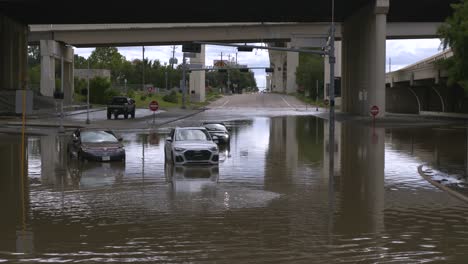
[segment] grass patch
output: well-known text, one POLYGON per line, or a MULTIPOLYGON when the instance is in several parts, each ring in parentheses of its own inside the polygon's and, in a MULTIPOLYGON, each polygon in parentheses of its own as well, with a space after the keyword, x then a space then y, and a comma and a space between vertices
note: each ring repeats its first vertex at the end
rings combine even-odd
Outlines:
POLYGON ((295 94, 290 94, 296 97, 299 100, 307 104, 313 105, 314 106, 325 107, 324 101, 323 100, 319 100, 317 101, 309 97, 306 97, 304 94, 300 93, 293 93, 295 94))
MULTIPOLYGON (((150 102, 154 100, 158 101, 160 109, 164 109, 176 107, 182 107, 182 94, 177 92, 177 103, 168 102, 163 100, 164 95, 156 94, 152 94, 150 95, 145 92, 136 91, 133 98, 135 99, 137 108, 148 108, 150 102)), ((213 101, 218 99, 222 97, 222 95, 216 92, 210 92, 206 94, 205 102, 190 102, 190 97, 191 96, 187 95, 186 100, 186 107, 191 108, 203 107, 207 105, 213 101)))

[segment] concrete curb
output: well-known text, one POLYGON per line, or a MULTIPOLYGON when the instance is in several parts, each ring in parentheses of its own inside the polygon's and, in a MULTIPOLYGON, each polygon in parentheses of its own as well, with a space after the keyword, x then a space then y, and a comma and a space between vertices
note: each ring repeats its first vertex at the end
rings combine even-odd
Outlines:
MULTIPOLYGON (((198 114, 205 111, 207 109, 200 109, 196 111, 196 112, 181 116, 175 118, 161 123, 156 125, 155 127, 160 127, 170 123, 190 117, 198 114)), ((52 124, 48 123, 50 124, 26 124, 26 127, 32 127, 41 128, 39 127, 48 128, 58 128, 58 124, 52 124)), ((83 128, 86 127, 81 125, 63 124, 63 125, 64 128, 83 128)), ((8 126, 21 127, 22 124, 19 122, 10 122, 6 124, 8 126)), ((13 133, 15 132, 10 129, 5 128, 4 130, 10 132, 8 133, 13 133)), ((113 128, 113 130, 122 130, 119 128, 113 128)), ((139 129, 149 129, 145 127, 143 128, 136 128, 139 129)), ((2 129, 0 126, 0 131, 1 133, 2 129)), ((21 131, 20 131, 16 133, 21 133, 21 131)))
POLYGON ((447 192, 451 195, 463 201, 468 203, 468 197, 460 193, 455 191, 448 187, 433 180, 428 176, 426 175, 422 169, 422 167, 425 165, 422 165, 418 166, 418 173, 426 180, 434 186, 442 190, 447 192))

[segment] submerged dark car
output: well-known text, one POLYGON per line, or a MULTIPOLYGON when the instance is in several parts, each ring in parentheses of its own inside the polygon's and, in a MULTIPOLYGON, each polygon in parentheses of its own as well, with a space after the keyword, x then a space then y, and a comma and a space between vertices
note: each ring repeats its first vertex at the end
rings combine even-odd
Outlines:
POLYGON ((72 135, 72 138, 68 148, 70 155, 76 157, 81 160, 108 161, 121 161, 125 160, 125 150, 123 144, 121 143, 122 139, 116 136, 112 131, 108 130, 77 129, 72 135))
POLYGON ((219 144, 229 144, 230 142, 230 135, 228 130, 226 126, 222 123, 209 123, 205 122, 204 124, 203 122, 203 127, 205 127, 212 137, 215 136, 217 137, 217 140, 219 144))

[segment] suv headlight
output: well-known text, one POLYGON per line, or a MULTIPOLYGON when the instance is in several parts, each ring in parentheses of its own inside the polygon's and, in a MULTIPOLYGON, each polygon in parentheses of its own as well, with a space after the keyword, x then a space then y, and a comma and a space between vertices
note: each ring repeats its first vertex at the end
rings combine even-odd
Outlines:
POLYGON ((178 147, 174 147, 174 150, 178 152, 181 152, 187 150, 184 148, 178 147))
POLYGON ((212 151, 216 151, 214 152, 218 151, 218 148, 216 147, 211 147, 210 150, 212 151))

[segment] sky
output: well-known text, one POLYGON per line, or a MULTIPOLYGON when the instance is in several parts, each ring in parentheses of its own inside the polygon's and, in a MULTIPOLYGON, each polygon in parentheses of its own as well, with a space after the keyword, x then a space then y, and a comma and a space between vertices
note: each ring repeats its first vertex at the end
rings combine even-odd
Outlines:
MULTIPOLYGON (((388 72, 390 68, 390 58, 391 60, 391 70, 393 71, 414 63, 418 61, 441 52, 439 39, 413 39, 409 40, 387 40, 386 45, 386 71, 388 72)), ((240 64, 245 64, 251 67, 270 67, 268 51, 256 49, 252 52, 237 52, 236 47, 228 47, 207 45, 205 49, 206 58, 205 61, 206 66, 213 66, 213 60, 219 60, 223 52, 223 59, 227 59, 230 57, 234 61, 237 53, 237 62, 240 64)), ((145 46, 145 57, 150 60, 159 60, 161 64, 168 63, 172 55, 172 46, 145 46)), ((138 47, 118 47, 119 52, 126 57, 127 60, 142 59, 142 46, 138 47)), ((266 79, 266 75, 263 69, 253 70, 257 82, 257 86, 261 89, 265 87, 266 79)), ((86 58, 90 55, 94 48, 75 48, 75 53, 86 58)), ((176 46, 175 55, 179 64, 182 62, 182 51, 181 46, 176 46)), ((251 45, 261 45, 259 42, 251 45)))

